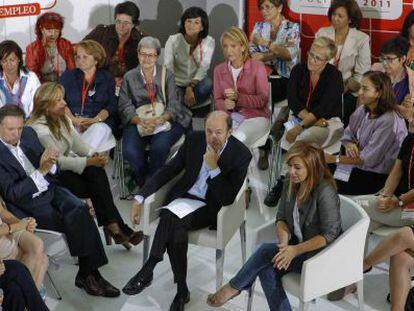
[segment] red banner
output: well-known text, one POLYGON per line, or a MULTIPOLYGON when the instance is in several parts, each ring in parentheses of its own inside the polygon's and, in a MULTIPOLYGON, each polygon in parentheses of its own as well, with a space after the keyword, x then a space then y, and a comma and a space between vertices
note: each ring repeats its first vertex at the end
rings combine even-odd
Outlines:
POLYGON ((16 5, 12 5, 0 6, 0 18, 5 18, 16 17, 34 15, 39 15, 41 10, 40 5, 39 3, 27 3, 29 4, 16 5))

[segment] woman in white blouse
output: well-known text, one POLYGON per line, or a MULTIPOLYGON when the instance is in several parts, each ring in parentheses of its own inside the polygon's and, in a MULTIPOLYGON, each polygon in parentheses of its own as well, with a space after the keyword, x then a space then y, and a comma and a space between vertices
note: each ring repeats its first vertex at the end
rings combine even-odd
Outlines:
POLYGON ((207 106, 207 111, 195 111, 196 106, 204 103, 210 96, 213 87, 211 79, 207 76, 215 46, 215 42, 213 38, 208 35, 209 27, 208 17, 205 11, 198 7, 190 7, 182 15, 178 33, 170 36, 166 42, 164 54, 164 65, 174 74, 178 92, 181 98, 181 102, 193 110, 193 114, 201 117, 211 109, 207 106))
POLYGON ((332 26, 322 28, 316 33, 316 37, 324 36, 334 40, 337 47, 337 55, 330 62, 342 72, 344 83, 344 96, 343 119, 345 126, 348 124, 350 116, 356 108, 357 93, 359 89, 362 76, 365 72, 369 71, 371 66, 371 58, 370 39, 368 35, 359 30, 362 13, 358 5, 355 0, 335 0, 331 5, 328 11, 328 16, 332 26))
POLYGON ((0 43, 0 108, 7 104, 13 104, 18 106, 23 109, 26 115, 26 118, 30 117, 33 109, 33 98, 36 91, 40 85, 40 81, 35 73, 27 70, 23 64, 22 50, 16 42, 9 40, 5 40, 0 43))

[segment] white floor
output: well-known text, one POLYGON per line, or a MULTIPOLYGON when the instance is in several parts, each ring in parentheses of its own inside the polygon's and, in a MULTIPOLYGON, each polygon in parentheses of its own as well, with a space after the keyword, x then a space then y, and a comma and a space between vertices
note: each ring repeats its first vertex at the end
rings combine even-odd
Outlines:
MULTIPOLYGON (((74 279, 77 269, 70 255, 65 255, 60 263, 60 267, 57 271, 50 267, 50 272, 64 299, 58 301, 47 280, 46 285, 48 291, 47 304, 51 310, 61 311, 65 310, 86 310, 91 311, 120 310, 125 311, 134 310, 145 311, 168 310, 176 290, 173 280, 168 257, 156 267, 153 284, 139 295, 129 296, 122 294, 117 298, 96 298, 88 295, 83 291, 74 286, 74 279)), ((246 309, 247 294, 243 293, 222 307, 217 309, 211 308, 205 303, 207 295, 215 290, 215 250, 190 245, 188 255, 188 283, 191 293, 191 299, 185 310, 199 311, 204 310, 226 310, 241 311, 246 309)), ((129 251, 124 250, 120 245, 105 246, 110 263, 101 269, 101 273, 117 287, 122 288, 131 276, 135 274, 142 265, 143 248, 141 244, 129 251)), ((255 228, 264 222, 274 218, 276 209, 263 206, 263 214, 259 214, 259 201, 261 205, 265 196, 267 177, 267 172, 259 172, 253 164, 250 171, 253 191, 252 201, 247 212, 247 229, 248 255, 251 248, 249 237, 255 228)), ((388 292, 388 281, 387 272, 382 269, 375 268, 364 278, 365 296, 365 310, 390 310, 389 305, 384 298, 388 292)), ((224 272, 224 282, 228 281, 238 270, 241 265, 240 238, 237 233, 230 242, 226 250, 224 272)), ((340 301, 333 304, 322 297, 310 306, 310 310, 358 310, 356 295, 351 295, 340 301)), ((257 283, 253 310, 269 310, 259 282, 257 283)), ((116 203, 124 219, 128 220, 130 202, 117 200, 116 203)), ((290 296, 291 303, 294 308, 298 306, 298 300, 290 296)), ((117 196, 117 188, 114 188, 114 196, 117 196)), ((342 264, 338 262, 338 270, 342 264)))

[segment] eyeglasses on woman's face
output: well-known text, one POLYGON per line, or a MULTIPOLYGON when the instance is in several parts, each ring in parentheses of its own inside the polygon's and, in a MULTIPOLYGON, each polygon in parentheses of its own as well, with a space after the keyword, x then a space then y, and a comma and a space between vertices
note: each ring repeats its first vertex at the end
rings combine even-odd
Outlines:
POLYGON ((322 58, 322 57, 317 55, 311 51, 308 52, 308 57, 312 59, 314 62, 318 63, 322 63, 328 61, 326 58, 322 58))

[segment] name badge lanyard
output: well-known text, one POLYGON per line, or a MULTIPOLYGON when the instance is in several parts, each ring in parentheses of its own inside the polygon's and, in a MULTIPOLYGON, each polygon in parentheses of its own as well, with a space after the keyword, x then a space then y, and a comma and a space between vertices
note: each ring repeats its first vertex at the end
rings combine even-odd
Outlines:
POLYGON ((48 59, 52 66, 53 71, 55 74, 57 78, 59 78, 60 72, 59 55, 57 48, 56 49, 56 67, 55 64, 53 62, 53 58, 48 52, 46 48, 46 55, 48 59))
POLYGON ((190 49, 189 55, 192 59, 193 57, 194 62, 197 64, 196 60, 194 56, 194 53, 198 46, 199 48, 199 65, 200 67, 203 59, 203 54, 202 43, 201 39, 198 44, 193 48, 195 49, 191 49, 191 46, 190 49))
POLYGON ((6 86, 12 97, 15 101, 17 98, 17 101, 16 102, 18 107, 21 107, 22 105, 21 100, 23 91, 22 86, 22 80, 23 79, 19 78, 19 88, 18 93, 14 94, 13 93, 12 91, 13 87, 10 87, 6 77, 5 75, 4 77, 6 81, 6 86))
POLYGON ((95 73, 92 77, 90 84, 86 79, 84 74, 83 77, 82 84, 82 88, 81 107, 81 115, 83 115, 84 108, 86 103, 86 99, 87 95, 92 96, 93 96, 94 92, 90 91, 90 86, 94 83, 95 73))
POLYGON ((232 72, 231 65, 229 62, 228 69, 235 91, 237 92, 238 88, 238 85, 242 79, 244 68, 244 64, 242 68, 242 69, 239 74, 236 81, 234 81, 233 73, 232 72))
POLYGON ((316 87, 316 84, 315 87, 312 85, 311 77, 309 75, 309 91, 306 103, 306 108, 308 109, 310 105, 310 101, 312 97, 314 91, 316 87))
POLYGON ((152 116, 154 116, 156 115, 155 108, 155 96, 156 98, 155 85, 154 78, 150 81, 146 81, 145 77, 144 75, 145 85, 145 86, 147 90, 151 106, 152 110, 152 116))

